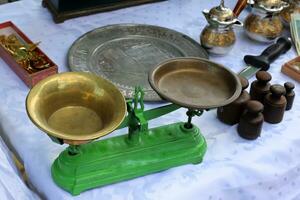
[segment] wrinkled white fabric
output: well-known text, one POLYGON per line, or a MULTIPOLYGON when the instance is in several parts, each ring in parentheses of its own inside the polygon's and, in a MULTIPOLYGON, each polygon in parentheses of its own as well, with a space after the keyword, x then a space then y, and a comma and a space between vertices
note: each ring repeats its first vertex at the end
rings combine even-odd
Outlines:
POLYGON ((14 162, 11 157, 12 155, 10 151, 0 136, 0 199, 3 200, 30 200, 39 199, 37 195, 27 188, 27 187, 24 183, 19 175, 18 171, 14 164, 14 162))
MULTIPOLYGON (((300 136, 299 132, 300 114, 300 97, 296 97, 293 110, 286 112, 282 123, 275 125, 264 123, 261 137, 254 141, 247 141, 237 136, 236 127, 223 124, 217 120, 215 111, 206 112, 199 118, 192 119, 194 123, 200 128, 208 143, 208 148, 203 163, 196 165, 187 165, 174 168, 166 171, 87 191, 76 197, 72 196, 55 185, 51 178, 50 167, 56 157, 67 146, 60 146, 52 142, 45 134, 32 124, 26 114, 25 107, 25 99, 29 90, 1 59, 0 61, 0 122, 4 133, 20 155, 24 162, 29 178, 38 191, 49 199, 100 199, 104 200, 161 199, 208 199, 212 200, 233 199, 253 200, 258 199, 300 199, 300 136)), ((142 23, 162 26, 182 32, 199 41, 199 34, 206 24, 204 17, 201 12, 203 9, 218 5, 219 1, 181 0, 170 0, 158 3, 139 6, 68 20, 61 24, 54 24, 48 10, 42 7, 40 1, 34 0, 24 0, 17 2, 0 6, 0 22, 11 20, 33 41, 42 41, 40 47, 59 67, 59 72, 68 71, 67 62, 68 49, 75 40, 86 32, 105 25, 121 23, 142 23)), ((267 45, 251 41, 244 34, 243 29, 236 28, 237 41, 232 51, 224 57, 211 57, 210 59, 220 63, 237 72, 244 68, 243 56, 247 54, 259 54, 267 45)), ((286 81, 293 81, 296 86, 295 93, 300 96, 300 85, 291 79, 280 72, 281 65, 296 56, 295 50, 293 49, 275 61, 272 65, 270 71, 273 76, 272 83, 278 83, 282 84, 286 81)), ((185 109, 182 109, 150 122, 150 127, 186 120, 185 109)), ((126 133, 125 129, 111 133, 108 137, 126 133)), ((235 1, 229 1, 225 4, 233 8, 235 1)), ((147 104, 147 108, 158 106, 158 104, 147 104)), ((241 19, 244 19, 248 11, 242 14, 241 19)))

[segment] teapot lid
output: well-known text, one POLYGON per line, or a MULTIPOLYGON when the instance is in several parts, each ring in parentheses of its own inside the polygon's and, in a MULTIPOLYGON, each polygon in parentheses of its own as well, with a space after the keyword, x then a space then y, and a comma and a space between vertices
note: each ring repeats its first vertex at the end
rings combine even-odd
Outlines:
MULTIPOLYGON (((253 0, 252 1, 253 3, 257 5, 257 7, 264 9, 271 12, 279 12, 283 9, 289 6, 289 5, 286 1, 280 0, 254 0, 254 3, 253 0)), ((251 3, 251 0, 250 1, 251 3)))
POLYGON ((228 22, 232 21, 236 18, 232 10, 224 6, 224 0, 221 0, 221 4, 218 6, 212 8, 209 12, 210 18, 213 19, 213 18, 220 22, 228 22))
POLYGON ((299 4, 300 2, 300 0, 282 0, 290 4, 297 3, 295 4, 299 4))

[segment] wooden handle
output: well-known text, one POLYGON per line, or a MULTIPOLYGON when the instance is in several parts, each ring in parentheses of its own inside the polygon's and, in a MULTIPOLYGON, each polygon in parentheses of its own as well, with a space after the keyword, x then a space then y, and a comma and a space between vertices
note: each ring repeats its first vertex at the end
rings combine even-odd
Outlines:
POLYGON ((238 0, 238 1, 233 11, 233 13, 234 13, 237 18, 242 11, 243 11, 247 4, 247 0, 238 0))

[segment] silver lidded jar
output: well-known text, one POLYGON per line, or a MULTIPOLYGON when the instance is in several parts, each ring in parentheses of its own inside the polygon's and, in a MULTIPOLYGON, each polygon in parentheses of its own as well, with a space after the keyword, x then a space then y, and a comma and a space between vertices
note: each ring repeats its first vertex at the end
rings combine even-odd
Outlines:
POLYGON ((203 30, 200 36, 200 40, 201 44, 209 53, 219 55, 223 55, 229 52, 232 48, 236 40, 235 34, 233 28, 234 25, 241 26, 244 24, 237 19, 231 9, 224 6, 224 0, 222 0, 220 6, 214 7, 210 10, 206 10, 206 9, 202 11, 208 23, 208 24, 203 30))
POLYGON ((245 31, 249 38, 261 42, 272 42, 282 35, 283 29, 284 29, 283 24, 279 15, 281 11, 289 6, 287 2, 280 0, 248 0, 248 3, 252 6, 252 10, 245 20, 244 25, 245 31))
POLYGON ((300 15, 300 0, 284 0, 289 3, 289 6, 281 11, 280 14, 282 20, 284 24, 284 25, 289 26, 289 25, 291 21, 291 15, 295 13, 299 13, 300 15))

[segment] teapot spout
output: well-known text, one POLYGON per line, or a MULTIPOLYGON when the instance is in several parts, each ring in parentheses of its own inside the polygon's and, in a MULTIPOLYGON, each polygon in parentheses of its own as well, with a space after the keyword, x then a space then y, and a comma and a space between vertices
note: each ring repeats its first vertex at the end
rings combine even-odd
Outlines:
POLYGON ((241 20, 236 19, 236 20, 233 24, 233 25, 238 26, 243 26, 243 22, 239 21, 241 20))
POLYGON ((209 20, 209 10, 206 9, 202 11, 202 12, 208 22, 209 20))

